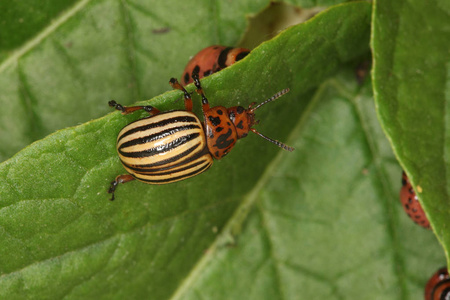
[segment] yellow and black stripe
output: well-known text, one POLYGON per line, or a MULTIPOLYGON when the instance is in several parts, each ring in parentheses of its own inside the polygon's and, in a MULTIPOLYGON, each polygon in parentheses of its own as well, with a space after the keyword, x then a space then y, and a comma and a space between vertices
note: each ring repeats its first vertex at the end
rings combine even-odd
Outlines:
POLYGON ((188 111, 171 111, 135 121, 126 126, 120 131, 117 141, 117 149, 120 158, 126 170, 138 180, 151 184, 164 184, 179 181, 199 174, 207 170, 213 164, 213 159, 207 148, 205 135, 202 124, 196 115, 188 111))

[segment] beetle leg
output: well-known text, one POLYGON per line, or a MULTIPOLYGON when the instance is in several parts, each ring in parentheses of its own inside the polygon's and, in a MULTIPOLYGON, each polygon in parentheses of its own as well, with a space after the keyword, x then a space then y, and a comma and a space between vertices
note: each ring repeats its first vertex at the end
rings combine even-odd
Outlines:
POLYGON ((112 194, 112 198, 109 200, 113 201, 115 199, 114 194, 115 191, 119 183, 125 183, 131 181, 135 179, 132 175, 127 174, 125 175, 121 175, 117 176, 113 182, 111 182, 111 185, 108 191, 108 193, 112 194))
POLYGON ((185 109, 188 111, 192 111, 193 107, 192 99, 191 96, 186 90, 178 81, 177 79, 173 78, 171 78, 169 82, 173 89, 177 89, 182 91, 184 93, 185 105, 185 109))
POLYGON ((127 107, 117 103, 116 101, 112 100, 108 102, 109 106, 114 108, 117 110, 121 111, 122 114, 129 114, 141 109, 146 111, 151 115, 155 115, 159 113, 160 111, 157 109, 149 105, 147 106, 133 106, 127 107))
POLYGON ((210 109, 209 103, 205 95, 201 86, 198 73, 193 73, 192 76, 195 85, 197 89, 197 93, 202 97, 202 109, 204 113, 207 111, 211 110, 210 109))

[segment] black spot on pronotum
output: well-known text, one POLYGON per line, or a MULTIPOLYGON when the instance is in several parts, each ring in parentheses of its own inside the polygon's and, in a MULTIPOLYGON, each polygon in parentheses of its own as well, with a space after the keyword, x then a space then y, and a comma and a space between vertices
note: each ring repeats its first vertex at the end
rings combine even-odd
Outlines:
POLYGON ((221 122, 220 117, 215 117, 209 116, 208 118, 211 123, 214 127, 218 126, 221 122))
POLYGON ((223 115, 223 111, 219 109, 218 111, 217 109, 217 112, 219 115, 223 115))
POLYGON ((232 139, 228 140, 232 133, 231 129, 229 129, 228 132, 221 135, 216 139, 216 144, 213 146, 221 149, 225 149, 229 147, 230 145, 234 143, 234 139, 232 139))
POLYGON ((236 110, 238 114, 242 114, 245 110, 242 106, 238 106, 236 109, 236 110))
POLYGON ((216 132, 220 132, 225 128, 221 127, 217 127, 216 130, 216 132))
POLYGON ((241 120, 236 126, 237 128, 241 129, 245 128, 243 126, 243 121, 241 120))

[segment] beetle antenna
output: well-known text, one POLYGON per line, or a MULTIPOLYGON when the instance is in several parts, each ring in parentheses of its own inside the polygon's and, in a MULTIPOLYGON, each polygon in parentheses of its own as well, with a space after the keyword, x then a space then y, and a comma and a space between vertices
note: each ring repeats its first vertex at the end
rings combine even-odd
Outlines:
POLYGON ((291 89, 287 88, 280 91, 274 95, 272 97, 257 105, 256 107, 252 108, 251 109, 252 112, 256 110, 262 106, 279 98, 290 91, 290 90, 291 89))
POLYGON ((256 129, 252 128, 250 130, 254 133, 265 139, 270 142, 273 143, 279 147, 290 152, 291 152, 295 149, 293 147, 287 146, 287 145, 276 140, 270 138, 258 132, 256 129))

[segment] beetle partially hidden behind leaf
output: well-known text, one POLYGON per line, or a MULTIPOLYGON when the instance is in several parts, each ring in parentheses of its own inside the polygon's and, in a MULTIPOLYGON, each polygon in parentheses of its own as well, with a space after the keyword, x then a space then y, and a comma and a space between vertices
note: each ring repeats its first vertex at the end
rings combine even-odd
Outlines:
POLYGON ((111 184, 108 193, 112 194, 111 200, 114 200, 114 193, 119 183, 125 183, 135 179, 150 184, 165 184, 183 180, 206 171, 213 164, 213 158, 221 159, 232 149, 238 139, 245 137, 250 131, 288 151, 292 151, 295 149, 278 141, 265 136, 252 127, 260 122, 255 120, 255 110, 289 92, 288 88, 281 91, 258 105, 253 101, 246 110, 242 105, 228 108, 222 106, 210 107, 207 99, 202 89, 198 74, 193 74, 194 83, 202 100, 203 122, 192 112, 193 106, 191 96, 175 78, 171 78, 169 83, 175 89, 181 90, 184 94, 185 104, 185 110, 177 110, 162 112, 151 106, 141 106, 125 107, 112 100, 108 104, 124 114, 128 114, 142 109, 148 112, 150 116, 128 124, 120 131, 117 140, 117 149, 121 162, 129 174, 117 176, 111 184))

